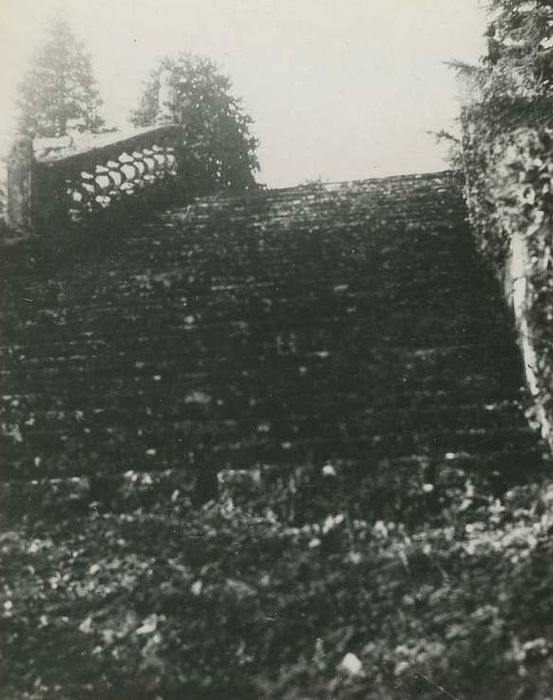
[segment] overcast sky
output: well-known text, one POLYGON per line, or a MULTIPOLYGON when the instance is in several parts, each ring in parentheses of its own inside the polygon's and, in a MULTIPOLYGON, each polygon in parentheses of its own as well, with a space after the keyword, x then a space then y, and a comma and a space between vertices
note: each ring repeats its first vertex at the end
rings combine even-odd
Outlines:
POLYGON ((454 75, 442 62, 453 59, 476 61, 482 51, 484 19, 478 0, 88 0, 0 0, 0 132, 5 134, 9 125, 11 97, 33 50, 57 8, 63 8, 74 29, 92 55, 95 72, 105 104, 105 115, 111 123, 122 123, 136 100, 142 82, 159 57, 178 50, 190 50, 212 57, 232 78, 234 90, 255 120, 254 131, 260 142, 261 180, 272 186, 292 185, 311 178, 338 180, 442 169, 444 165, 444 148, 436 145, 426 131, 449 128, 457 112, 454 75))

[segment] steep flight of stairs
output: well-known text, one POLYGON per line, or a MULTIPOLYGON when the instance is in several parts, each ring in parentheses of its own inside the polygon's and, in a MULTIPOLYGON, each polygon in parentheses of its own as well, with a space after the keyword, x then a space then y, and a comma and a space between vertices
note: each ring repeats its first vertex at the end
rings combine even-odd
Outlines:
POLYGON ((2 516, 6 525, 61 505, 84 513, 92 501, 107 509, 126 510, 149 500, 169 499, 176 489, 201 504, 252 471, 261 487, 258 499, 268 504, 291 473, 305 486, 304 517, 317 506, 321 469, 326 465, 355 485, 360 513, 402 509, 401 492, 474 478, 486 481, 499 491, 546 467, 542 445, 524 417, 521 367, 509 319, 494 283, 475 255, 457 182, 445 173, 205 198, 118 231, 87 233, 70 242, 55 242, 49 251, 31 244, 7 252, 2 264, 0 373, 1 477, 2 516))
POLYGON ((527 398, 511 323, 498 288, 474 251, 457 180, 447 173, 202 198, 192 204, 114 229, 78 231, 47 241, 32 241, 4 250, 0 265, 0 557, 2 561, 0 697, 99 698, 238 700, 248 697, 331 697, 297 689, 320 674, 312 650, 326 649, 325 673, 373 639, 392 649, 411 631, 417 640, 421 615, 439 630, 469 615, 471 595, 482 595, 470 564, 462 570, 460 590, 442 583, 459 577, 441 567, 449 548, 462 552, 466 531, 450 515, 480 502, 502 509, 495 497, 516 484, 532 484, 550 469, 550 457, 525 417, 527 398), (444 551, 415 547, 407 561, 405 542, 446 530, 444 551), (422 603, 437 590, 455 593, 445 618, 422 603), (287 696, 270 689, 280 679, 293 689, 287 696))

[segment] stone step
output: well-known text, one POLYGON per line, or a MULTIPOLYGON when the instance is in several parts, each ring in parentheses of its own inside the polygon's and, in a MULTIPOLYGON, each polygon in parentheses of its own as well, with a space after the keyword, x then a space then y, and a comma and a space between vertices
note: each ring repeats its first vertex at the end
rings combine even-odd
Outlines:
POLYGON ((329 514, 347 510, 357 517, 395 520, 405 515, 405 507, 418 517, 430 517, 429 506, 438 512, 454 498, 463 498, 468 479, 476 486, 475 506, 480 492, 489 494, 490 486, 497 496, 526 478, 525 470, 529 465, 535 474, 545 474, 551 469, 551 459, 544 449, 535 446, 525 450, 497 450, 484 455, 479 450, 445 452, 438 450, 399 457, 383 457, 369 470, 362 470, 357 460, 337 459, 316 465, 308 463, 256 463, 244 469, 222 469, 204 477, 191 469, 129 470, 120 474, 98 473, 88 476, 71 476, 0 482, 0 522, 3 527, 12 527, 21 520, 52 519, 57 521, 79 517, 94 517, 102 513, 128 513, 140 510, 146 513, 152 505, 170 512, 175 503, 181 508, 196 508, 210 498, 226 501, 257 515, 294 523, 315 522, 329 514))

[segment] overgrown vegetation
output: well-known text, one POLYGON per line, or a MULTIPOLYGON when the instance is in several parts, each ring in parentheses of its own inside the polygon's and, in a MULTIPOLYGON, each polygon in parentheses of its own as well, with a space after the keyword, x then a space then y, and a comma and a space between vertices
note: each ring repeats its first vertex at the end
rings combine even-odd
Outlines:
POLYGON ((553 274, 553 145, 553 4, 548 0, 494 0, 491 4, 491 21, 488 30, 488 51, 481 67, 458 66, 468 88, 462 114, 463 133, 463 163, 466 180, 466 196, 474 232, 480 247, 502 279, 508 274, 506 268, 514 240, 520 236, 528 253, 524 274, 527 283, 525 305, 526 335, 538 358, 533 368, 539 387, 538 403, 546 430, 553 419, 553 274))
POLYGON ((3 688, 17 698, 26 678, 34 680, 34 690, 28 697, 82 698, 102 690, 102 698, 180 698, 187 696, 238 700, 243 697, 327 700, 331 698, 397 699, 458 697, 503 700, 507 697, 546 698, 552 685, 551 604, 553 497, 550 487, 518 487, 497 500, 469 481, 440 515, 412 529, 399 522, 350 519, 346 508, 304 525, 259 515, 227 498, 194 511, 185 498, 174 497, 170 509, 160 505, 117 515, 92 508, 91 515, 26 525, 0 536, 2 556, 16 572, 3 587, 2 627, 6 643, 2 663, 3 688))

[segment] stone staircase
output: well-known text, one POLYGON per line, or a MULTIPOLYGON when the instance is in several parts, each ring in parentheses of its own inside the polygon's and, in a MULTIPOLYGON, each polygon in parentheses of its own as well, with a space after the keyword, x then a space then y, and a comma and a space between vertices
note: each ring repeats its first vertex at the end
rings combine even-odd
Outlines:
POLYGON ((457 182, 450 173, 444 173, 270 191, 242 196, 213 196, 111 232, 90 231, 45 245, 26 243, 7 251, 1 265, 0 423, 2 430, 0 504, 4 526, 15 527, 19 519, 87 513, 91 502, 104 510, 122 512, 153 501, 189 498, 196 505, 225 493, 264 512, 281 502, 281 516, 302 520, 316 516, 321 503, 341 492, 362 515, 406 514, 402 493, 418 489, 423 495, 418 513, 424 515, 441 486, 483 480, 498 492, 549 467, 542 444, 525 419, 521 367, 509 319, 496 286, 474 253, 457 182), (296 495, 292 516, 281 494, 292 479, 296 495), (342 481, 343 489, 328 488, 324 468, 342 481))
POLYGON ((401 686, 388 654, 401 640, 440 639, 464 648, 469 663, 487 643, 488 618, 479 617, 478 645, 447 637, 458 621, 496 607, 480 602, 483 580, 495 591, 497 573, 513 565, 506 560, 482 572, 450 552, 463 552, 467 532, 462 518, 497 496, 515 484, 534 485, 551 467, 545 448, 525 417, 527 399, 511 324, 497 285, 475 255, 456 178, 446 173, 199 199, 190 206, 129 222, 118 230, 90 230, 10 247, 0 262, 0 552, 2 556, 0 697, 201 699, 367 697, 367 692, 350 694, 341 668, 346 652, 360 653, 369 672, 390 680, 370 697, 439 697, 441 684, 401 686), (436 591, 450 606, 433 608, 436 591))

